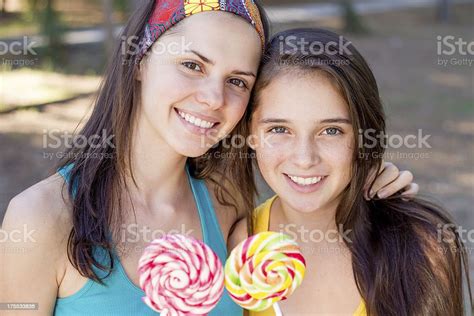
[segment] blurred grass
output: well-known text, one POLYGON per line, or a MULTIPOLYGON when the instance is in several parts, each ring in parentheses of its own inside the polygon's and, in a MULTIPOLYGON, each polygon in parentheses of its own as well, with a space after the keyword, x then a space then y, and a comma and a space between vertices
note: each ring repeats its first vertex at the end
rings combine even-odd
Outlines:
POLYGON ((0 91, 0 111, 5 110, 12 106, 25 106, 55 101, 73 97, 79 94, 86 93, 95 92, 99 83, 100 77, 94 76, 83 76, 65 75, 39 70, 34 70, 25 68, 17 70, 5 72, 0 72, 2 79, 2 87, 0 91))
POLYGON ((5 38, 9 37, 24 36, 31 35, 39 33, 39 26, 26 20, 22 18, 17 19, 7 19, 2 22, 0 28, 0 37, 5 38))

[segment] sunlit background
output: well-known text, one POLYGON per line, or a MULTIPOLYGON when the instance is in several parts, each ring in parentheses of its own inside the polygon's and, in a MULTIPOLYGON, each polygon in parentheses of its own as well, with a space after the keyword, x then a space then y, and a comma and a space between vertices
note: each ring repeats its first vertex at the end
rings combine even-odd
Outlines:
MULTIPOLYGON (((428 142, 431 148, 391 148, 385 159, 395 163, 401 169, 409 169, 414 173, 422 195, 435 200, 451 211, 456 221, 465 230, 464 237, 470 257, 474 259, 474 119, 474 43, 465 55, 462 49, 440 53, 439 48, 450 50, 443 42, 447 36, 452 36, 454 41, 460 39, 468 44, 474 42, 474 2, 452 0, 302 1, 268 0, 264 2, 272 19, 274 32, 297 26, 316 26, 329 28, 342 33, 350 39, 368 60, 377 78, 388 117, 390 134, 397 135, 430 135, 428 142)), ((50 135, 70 134, 89 111, 110 51, 124 22, 140 1, 122 0, 0 0, 0 222, 10 199, 29 186, 52 173, 62 150, 52 145, 50 135)), ((270 193, 263 187, 261 200, 270 193)))

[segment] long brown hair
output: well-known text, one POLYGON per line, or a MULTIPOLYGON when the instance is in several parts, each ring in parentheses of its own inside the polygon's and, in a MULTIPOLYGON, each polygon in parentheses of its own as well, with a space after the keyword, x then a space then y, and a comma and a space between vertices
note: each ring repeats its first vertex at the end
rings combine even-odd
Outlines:
POLYGON ((260 94, 275 77, 289 71, 302 72, 322 72, 329 76, 347 102, 354 132, 355 145, 351 180, 336 211, 336 224, 342 224, 343 230, 351 232, 346 243, 351 253, 353 272, 359 291, 365 302, 369 315, 461 315, 463 311, 463 266, 469 285, 467 258, 464 246, 449 215, 434 204, 418 199, 406 201, 397 195, 388 199, 366 201, 363 197, 364 184, 371 170, 379 170, 385 148, 380 140, 373 146, 366 146, 366 134, 359 136, 360 131, 372 131, 378 135, 385 135, 385 118, 375 77, 364 59, 352 44, 338 34, 323 29, 293 29, 276 34, 269 42, 262 62, 260 75, 255 87, 251 104, 246 111, 248 125, 259 102, 260 94), (315 53, 317 47, 326 47, 315 53))
MULTIPOLYGON (((143 39, 146 23, 155 6, 156 1, 145 1, 131 16, 119 38, 127 40, 119 41, 110 60, 98 93, 92 113, 79 134, 86 139, 96 138, 96 135, 114 136, 111 142, 104 142, 108 137, 103 138, 101 144, 71 147, 58 167, 67 170, 69 199, 72 205, 72 227, 68 241, 68 257, 73 266, 84 276, 102 284, 102 280, 92 268, 98 268, 110 274, 114 266, 113 253, 113 243, 123 219, 123 193, 128 191, 126 182, 127 166, 131 166, 131 141, 139 107, 140 82, 136 80, 138 69, 138 42, 143 39), (94 256, 95 247, 101 247, 107 251, 110 265, 103 265, 94 256)), ((220 143, 215 146, 203 157, 188 159, 192 175, 198 178, 210 180, 216 184, 215 195, 222 204, 249 209, 253 207, 253 196, 256 191, 252 171, 244 161, 236 159, 227 159, 233 152, 246 149, 228 148, 220 143), (231 195, 224 184, 239 187, 231 195)), ((269 34, 269 25, 267 17, 261 5, 257 2, 267 39, 269 34)), ((232 132, 242 134, 241 125, 232 132)))

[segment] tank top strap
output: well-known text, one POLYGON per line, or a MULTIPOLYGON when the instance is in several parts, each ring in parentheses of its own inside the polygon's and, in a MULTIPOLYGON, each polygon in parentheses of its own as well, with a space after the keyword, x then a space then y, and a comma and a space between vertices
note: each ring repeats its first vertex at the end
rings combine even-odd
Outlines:
MULTIPOLYGON (((57 170, 58 174, 61 175, 68 186, 68 190, 70 185, 70 174, 74 166, 72 163, 71 163, 57 170)), ((73 185, 72 189, 72 193, 73 197, 74 197, 77 190, 77 182, 74 184, 73 185)))
POLYGON ((271 206, 278 196, 274 194, 274 196, 268 199, 263 203, 254 209, 252 216, 253 216, 253 221, 254 225, 252 228, 252 234, 258 234, 256 233, 266 232, 269 230, 270 218, 271 206))
POLYGON ((222 263, 225 263, 227 256, 227 250, 225 241, 219 224, 217 218, 210 195, 204 180, 193 178, 190 173, 187 164, 186 167, 186 171, 199 214, 204 242, 211 247, 211 248, 219 257, 222 263))

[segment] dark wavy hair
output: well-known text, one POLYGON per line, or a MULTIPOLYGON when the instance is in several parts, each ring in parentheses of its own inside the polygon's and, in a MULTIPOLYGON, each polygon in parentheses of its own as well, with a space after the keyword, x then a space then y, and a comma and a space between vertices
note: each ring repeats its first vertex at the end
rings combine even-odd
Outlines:
MULTIPOLYGON (((100 135, 105 131, 107 135, 113 135, 112 145, 90 146, 71 148, 60 163, 59 168, 68 168, 68 188, 69 198, 72 203, 72 219, 73 225, 68 240, 68 257, 73 266, 84 276, 102 284, 102 279, 94 272, 94 266, 110 274, 114 265, 113 255, 114 239, 117 235, 123 219, 122 200, 122 193, 128 191, 125 179, 127 166, 131 166, 131 145, 133 130, 139 110, 140 82, 136 80, 138 71, 137 54, 138 41, 143 40, 145 26, 154 9, 156 1, 144 1, 142 5, 132 14, 119 38, 138 38, 137 42, 127 41, 119 41, 111 57, 97 96, 92 113, 79 134, 87 139, 100 135), (94 256, 95 247, 101 247, 107 251, 110 265, 104 266, 94 256)), ((229 151, 238 151, 243 149, 223 147, 222 142, 212 148, 206 155, 196 158, 187 158, 193 177, 210 180, 215 183, 215 195, 222 204, 247 210, 253 208, 253 197, 256 192, 252 170, 245 161, 225 158, 234 156, 229 151), (235 185, 232 195, 224 185, 235 185)), ((257 2, 260 12, 266 37, 269 38, 269 23, 263 7, 257 2)), ((232 133, 241 133, 242 123, 232 133)))
MULTIPOLYGON (((247 123, 251 124, 252 115, 258 106, 261 93, 276 77, 289 72, 304 74, 314 72, 322 72, 329 77, 345 99, 348 107, 353 128, 355 145, 351 180, 336 211, 336 225, 342 224, 343 230, 351 232, 346 243, 351 253, 353 273, 360 293, 366 304, 368 315, 390 315, 463 315, 463 271, 469 283, 467 258, 465 248, 450 216, 438 206, 420 199, 404 200, 398 195, 388 199, 365 201, 363 194, 364 184, 371 170, 379 170, 385 148, 380 141, 374 146, 364 146, 367 137, 358 137, 360 131, 372 130, 378 135, 385 135, 385 117, 375 77, 364 59, 350 42, 338 34, 322 29, 305 28, 288 30, 277 34, 270 40, 263 58, 259 77, 254 90, 251 103, 246 113, 247 123), (316 45, 327 48, 323 51, 313 52, 316 45)), ((472 296, 468 286, 471 300, 472 296)))

